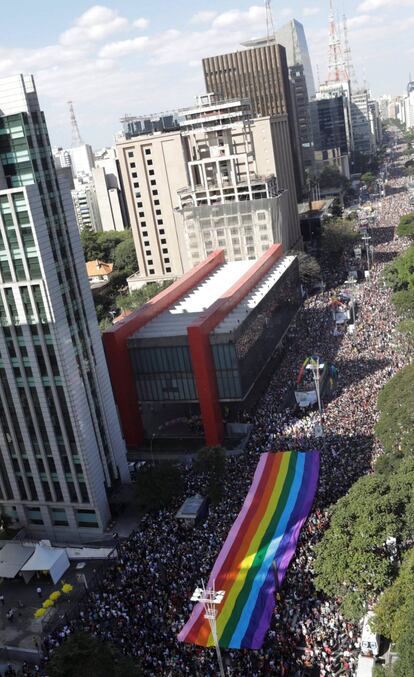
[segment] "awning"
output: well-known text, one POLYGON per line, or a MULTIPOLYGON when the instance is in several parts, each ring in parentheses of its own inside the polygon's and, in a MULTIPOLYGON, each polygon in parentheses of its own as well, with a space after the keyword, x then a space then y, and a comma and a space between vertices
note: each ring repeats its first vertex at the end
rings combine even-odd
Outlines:
POLYGON ((40 543, 36 545, 34 553, 21 569, 24 572, 48 571, 54 583, 56 583, 70 566, 69 560, 65 549, 51 547, 51 546, 40 543))
POLYGON ((0 577, 12 579, 17 575, 25 564, 31 557, 36 549, 32 546, 26 546, 19 543, 8 543, 0 550, 0 577))

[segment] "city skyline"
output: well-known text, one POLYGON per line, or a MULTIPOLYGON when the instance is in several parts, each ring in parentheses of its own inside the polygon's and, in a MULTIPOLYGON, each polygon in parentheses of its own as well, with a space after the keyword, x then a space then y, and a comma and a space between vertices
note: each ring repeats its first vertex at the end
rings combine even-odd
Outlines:
MULTIPOLYGON (((243 40, 264 35, 266 30, 265 11, 262 3, 242 0, 230 0, 190 3, 185 0, 174 7, 161 0, 154 5, 145 0, 137 8, 131 0, 109 1, 99 5, 83 0, 76 0, 69 6, 57 6, 49 0, 42 0, 34 13, 30 2, 24 0, 20 6, 19 22, 15 22, 15 9, 10 5, 2 9, 3 20, 8 29, 0 50, 0 77, 21 72, 32 72, 36 78, 46 113, 51 121, 51 144, 69 146, 71 133, 67 100, 73 100, 83 139, 97 147, 111 144, 120 126, 119 119, 124 113, 145 114, 193 104, 194 96, 204 91, 201 58, 236 49, 243 40)), ((414 23, 414 0, 353 0, 346 5, 349 35, 356 71, 361 83, 365 80, 376 96, 383 94, 401 94, 408 80, 412 50, 409 41, 409 29, 414 23), (402 67, 397 77, 393 69, 397 58, 402 67)), ((288 0, 282 5, 273 4, 274 23, 276 30, 293 17, 303 23, 308 41, 316 84, 326 79, 328 46, 328 2, 307 2, 305 6, 288 0)), ((343 14, 343 4, 337 2, 335 9, 338 20, 343 14)))

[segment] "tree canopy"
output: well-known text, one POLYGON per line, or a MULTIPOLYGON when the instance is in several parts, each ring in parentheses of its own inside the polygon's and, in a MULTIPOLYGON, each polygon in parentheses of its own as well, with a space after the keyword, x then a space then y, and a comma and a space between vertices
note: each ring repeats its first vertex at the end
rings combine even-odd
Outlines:
POLYGON ((397 234, 401 237, 407 237, 414 241, 414 213, 412 212, 401 217, 397 229, 397 234))
POLYGON ((133 310, 139 307, 172 284, 171 280, 160 283, 151 282, 132 292, 126 295, 121 295, 116 298, 116 305, 121 311, 129 310, 133 310))
POLYGON ((378 400, 378 408, 380 412, 380 417, 375 428, 375 432, 382 444, 386 452, 399 456, 408 455, 414 456, 414 362, 396 373, 385 385, 380 392, 378 400))
POLYGON ((396 574, 396 564, 387 554, 385 543, 387 537, 393 536, 401 540, 410 538, 414 524, 414 459, 410 458, 399 465, 396 472, 389 476, 374 474, 363 477, 354 484, 346 496, 342 497, 332 509, 330 526, 316 548, 317 556, 315 562, 315 585, 317 589, 342 600, 342 610, 345 616, 356 621, 363 616, 366 603, 391 584, 396 574))
POLYGON ((320 188, 324 189, 335 188, 346 188, 349 184, 348 179, 339 172, 339 170, 334 167, 327 166, 320 172, 318 180, 319 182, 320 188))
POLYGON ((358 236, 354 228, 354 223, 351 221, 339 219, 332 219, 323 223, 323 227, 321 241, 321 250, 326 256, 339 257, 347 247, 352 246, 358 236))
POLYGON ((224 450, 220 447, 203 447, 198 453, 194 466, 196 472, 205 475, 206 481, 205 490, 213 502, 218 502, 222 496, 225 467, 226 460, 224 450))
POLYGON ((409 611, 409 607, 414 603, 414 547, 405 556, 397 577, 390 587, 388 587, 380 597, 375 607, 374 612, 373 628, 380 634, 396 643, 403 633, 409 611))
POLYGON ((51 677, 141 677, 143 674, 133 660, 125 656, 115 647, 108 642, 104 642, 85 632, 78 631, 68 636, 58 648, 54 649, 50 660, 47 665, 47 674, 51 677))
POLYGON ((298 257, 299 269, 299 274, 301 282, 305 285, 307 285, 317 280, 321 280, 321 268, 319 263, 316 258, 302 251, 294 251, 293 254, 298 257))
POLYGON ((168 505, 178 496, 184 492, 184 482, 180 468, 169 462, 163 462, 152 466, 148 465, 141 469, 137 476, 136 487, 137 496, 140 503, 149 511, 156 511, 168 505))

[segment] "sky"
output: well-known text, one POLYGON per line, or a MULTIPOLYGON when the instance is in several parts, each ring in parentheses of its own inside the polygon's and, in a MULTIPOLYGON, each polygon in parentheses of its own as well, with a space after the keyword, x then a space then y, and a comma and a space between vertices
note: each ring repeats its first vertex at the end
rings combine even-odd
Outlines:
MULTIPOLYGON (((41 105, 45 109, 52 145, 70 146, 71 132, 67 101, 72 99, 83 141, 97 148, 111 145, 120 126, 119 119, 124 114, 142 115, 192 105, 195 96, 204 91, 201 61, 203 57, 236 50, 244 39, 266 35, 265 3, 260 0, 111 0, 98 4, 84 0, 59 1, 51 0, 20 0, 16 3, 4 2, 1 9, 2 23, 0 47, 0 78, 17 72, 34 73, 41 105)), ((350 46, 359 82, 368 84, 374 96, 403 93, 411 70, 414 75, 414 44, 411 38, 414 27, 414 0, 335 0, 335 14, 339 20, 346 11, 350 46)), ((328 51, 328 0, 272 0, 273 20, 276 29, 293 17, 302 22, 306 33, 316 82, 326 80, 328 51)))

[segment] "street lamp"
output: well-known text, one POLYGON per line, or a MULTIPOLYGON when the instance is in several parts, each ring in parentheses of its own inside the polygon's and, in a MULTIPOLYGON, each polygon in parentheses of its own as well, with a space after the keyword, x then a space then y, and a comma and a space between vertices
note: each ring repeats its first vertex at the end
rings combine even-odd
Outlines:
POLYGON ((367 262, 368 272, 370 269, 370 248, 368 244, 371 239, 372 238, 368 235, 364 235, 362 238, 362 239, 364 242, 365 247, 367 256, 367 262))
POLYGON ((355 304, 354 291, 354 287, 357 283, 358 282, 354 279, 349 279, 345 281, 345 284, 349 290, 351 302, 351 307, 353 324, 355 325, 355 304))
POLYGON ((324 431, 323 422, 323 407, 321 398, 320 385, 320 369, 324 369, 324 364, 319 362, 319 356, 317 356, 315 361, 312 357, 310 362, 306 365, 306 368, 311 370, 313 375, 317 397, 319 414, 320 414, 320 421, 319 425, 314 425, 314 433, 315 437, 322 438, 324 449, 325 447, 324 431))
POLYGON ((221 677, 225 677, 224 669, 217 634, 217 608, 221 603, 225 595, 225 591, 222 590, 218 591, 215 590, 215 583, 214 580, 212 588, 206 588, 203 581, 202 587, 197 587, 192 596, 190 601, 201 603, 204 608, 204 615, 210 625, 217 656, 221 677))

